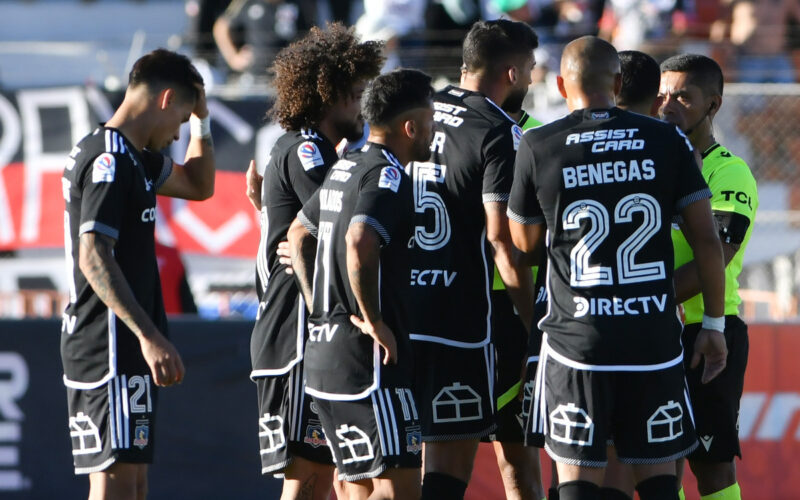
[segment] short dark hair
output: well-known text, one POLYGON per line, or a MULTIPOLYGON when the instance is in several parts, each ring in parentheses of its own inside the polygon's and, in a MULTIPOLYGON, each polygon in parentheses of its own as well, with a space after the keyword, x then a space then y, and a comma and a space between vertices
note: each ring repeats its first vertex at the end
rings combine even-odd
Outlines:
POLYGON ((527 24, 503 19, 488 21, 479 21, 474 24, 466 36, 462 46, 464 67, 467 71, 474 72, 482 70, 492 69, 498 65, 507 63, 510 57, 527 56, 538 47, 538 37, 532 28, 527 24))
POLYGON ((174 87, 182 100, 197 100, 198 92, 194 84, 203 84, 203 79, 186 56, 161 48, 159 48, 139 58, 134 64, 129 75, 128 87, 134 87, 145 84, 151 93, 156 93, 168 87, 174 87))
POLYGON ((317 126, 334 103, 345 97, 355 83, 373 78, 378 75, 385 59, 383 53, 384 43, 376 41, 360 41, 352 28, 348 28, 340 23, 330 23, 325 30, 314 26, 306 35, 278 53, 271 69, 275 76, 273 83, 276 93, 276 100, 269 114, 283 127, 288 130, 317 126))
POLYGON ((706 96, 710 96, 717 95, 722 96, 723 92, 723 73, 718 63, 709 57, 697 54, 681 54, 669 58, 661 63, 661 72, 679 72, 688 74, 690 83, 697 86, 703 91, 706 96))
POLYGON ((382 75, 374 79, 366 89, 362 97, 362 113, 367 123, 373 126, 386 126, 395 118, 403 113, 412 109, 429 106, 433 93, 430 76, 421 71, 412 69, 398 69, 382 75))
POLYGON ((618 97, 618 104, 628 106, 652 102, 657 96, 659 91, 661 71, 656 60, 644 52, 633 50, 626 50, 618 53, 620 61, 622 80, 622 85, 618 97))

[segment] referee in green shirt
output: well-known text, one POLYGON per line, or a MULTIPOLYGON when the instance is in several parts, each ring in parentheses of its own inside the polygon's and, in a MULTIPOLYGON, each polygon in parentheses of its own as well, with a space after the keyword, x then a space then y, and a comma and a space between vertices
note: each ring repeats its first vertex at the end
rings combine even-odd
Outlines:
POLYGON ((702 174, 712 192, 711 205, 717 224, 726 264, 725 317, 713 318, 705 315, 694 257, 684 234, 676 228, 672 232, 675 252, 676 301, 684 303, 685 325, 682 341, 685 351, 684 361, 699 443, 697 449, 688 457, 691 468, 696 477, 701 498, 713 498, 719 500, 741 499, 741 494, 737 483, 734 456, 741 456, 738 434, 738 417, 748 353, 747 325, 738 317, 739 294, 737 278, 742 268, 743 253, 751 235, 758 203, 756 182, 747 164, 718 143, 714 139, 712 122, 722 103, 723 77, 719 64, 707 57, 690 53, 669 58, 661 64, 661 78, 659 95, 664 99, 659 112, 663 119, 676 124, 688 137, 694 147, 702 153, 702 174), (701 327, 724 331, 729 353, 725 370, 708 384, 700 382, 701 368, 690 369, 695 338, 701 327))

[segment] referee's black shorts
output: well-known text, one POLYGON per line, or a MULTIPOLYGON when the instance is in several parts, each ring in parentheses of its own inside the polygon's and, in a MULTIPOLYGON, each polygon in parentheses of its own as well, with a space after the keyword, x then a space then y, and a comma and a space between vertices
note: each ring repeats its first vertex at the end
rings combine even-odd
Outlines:
POLYGON ((688 459, 714 463, 731 462, 735 456, 742 457, 738 435, 738 419, 749 348, 747 325, 737 316, 728 314, 725 318, 725 336, 728 352, 726 368, 715 378, 705 385, 700 382, 703 369, 703 362, 695 369, 690 368, 695 342, 701 327, 700 323, 685 326, 682 336, 682 340, 685 352, 684 358, 685 372, 695 419, 695 424, 699 445, 688 459))

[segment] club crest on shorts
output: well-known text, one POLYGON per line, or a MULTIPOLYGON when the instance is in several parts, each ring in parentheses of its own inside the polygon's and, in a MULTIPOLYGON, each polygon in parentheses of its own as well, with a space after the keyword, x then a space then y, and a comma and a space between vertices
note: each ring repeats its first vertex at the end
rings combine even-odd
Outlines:
POLYGON ((393 166, 386 166, 381 171, 378 186, 380 188, 384 188, 389 189, 396 193, 399 188, 401 180, 401 175, 399 169, 393 166))
POLYGON ((113 182, 115 177, 115 159, 113 155, 109 153, 103 153, 95 159, 92 168, 92 183, 113 182))
POLYGON ((413 454, 417 454, 421 452, 422 448, 422 438, 420 428, 421 427, 415 426, 411 427, 406 427, 406 451, 413 454))
POLYGON ((309 141, 305 141, 299 146, 297 151, 298 157, 305 171, 308 171, 324 164, 324 161, 321 153, 317 145, 313 142, 309 141))
POLYGON ((149 422, 146 420, 142 421, 137 421, 134 431, 134 438, 133 445, 139 448, 140 450, 145 448, 149 442, 149 422))
POLYGON ((321 425, 318 423, 315 425, 307 425, 305 435, 303 442, 310 445, 315 448, 322 446, 327 446, 327 440, 325 434, 321 425))

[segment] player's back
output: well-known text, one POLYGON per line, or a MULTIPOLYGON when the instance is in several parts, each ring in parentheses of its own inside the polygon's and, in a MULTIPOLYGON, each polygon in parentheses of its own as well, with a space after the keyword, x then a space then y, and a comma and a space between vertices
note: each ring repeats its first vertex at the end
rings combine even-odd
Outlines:
POLYGON ((415 212, 414 241, 408 244, 412 248, 410 278, 414 314, 410 319, 412 340, 437 342, 462 347, 476 347, 488 343, 490 336, 490 314, 489 297, 493 269, 492 254, 486 236, 484 202, 507 202, 512 179, 515 148, 522 131, 509 116, 482 94, 454 87, 449 87, 434 95, 435 125, 430 162, 414 162, 408 168, 413 181, 415 212))
POLYGON ((673 257, 670 233, 671 222, 686 206, 710 195, 692 156, 688 140, 673 126, 639 115, 613 108, 609 110, 579 110, 556 122, 531 131, 524 136, 517 162, 518 173, 509 210, 511 219, 532 224, 532 218, 543 217, 547 224, 549 262, 547 284, 550 295, 548 314, 540 324, 555 351, 571 359, 591 364, 626 366, 667 362, 680 356, 680 326, 676 318, 672 280, 673 257), (521 205, 522 168, 528 168, 540 214, 521 205))

